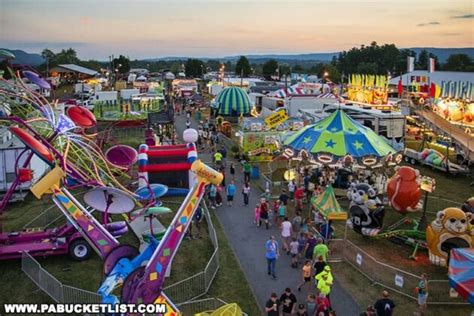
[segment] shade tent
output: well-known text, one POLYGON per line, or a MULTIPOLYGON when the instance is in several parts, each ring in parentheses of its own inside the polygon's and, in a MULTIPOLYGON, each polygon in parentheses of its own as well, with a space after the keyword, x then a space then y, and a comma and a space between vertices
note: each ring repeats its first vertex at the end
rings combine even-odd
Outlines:
POLYGON ((291 86, 291 87, 279 89, 268 94, 270 96, 284 98, 294 95, 303 95, 307 94, 305 90, 301 88, 298 88, 294 86, 291 86))
POLYGON ((333 114, 323 119, 315 124, 309 125, 285 139, 283 143, 285 147, 285 155, 289 158, 296 156, 302 157, 303 153, 312 158, 317 162, 324 164, 333 164, 343 157, 350 157, 357 160, 364 165, 369 166, 375 166, 380 159, 396 153, 396 152, 384 139, 369 128, 364 126, 351 118, 341 110, 336 110, 333 114))
POLYGON ((239 116, 242 114, 244 115, 250 113, 252 106, 250 99, 247 93, 242 89, 238 87, 228 87, 219 92, 214 101, 211 105, 217 109, 219 115, 232 116, 239 116))
POLYGON ((474 304, 474 248, 456 248, 451 250, 448 273, 449 275, 449 282, 450 286, 454 289, 463 297, 467 299, 470 304, 474 304))
POLYGON ((333 187, 330 184, 324 191, 316 197, 313 197, 311 201, 312 206, 322 214, 326 220, 347 220, 347 213, 342 209, 337 200, 335 196, 333 187))

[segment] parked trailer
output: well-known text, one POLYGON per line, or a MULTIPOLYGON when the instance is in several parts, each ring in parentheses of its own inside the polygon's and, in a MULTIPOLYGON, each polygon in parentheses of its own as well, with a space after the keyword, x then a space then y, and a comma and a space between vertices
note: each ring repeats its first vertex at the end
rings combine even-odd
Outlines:
POLYGON ((446 164, 446 159, 444 158, 442 165, 436 165, 432 163, 426 161, 422 159, 420 159, 418 151, 408 148, 404 149, 404 161, 413 165, 418 164, 429 166, 433 168, 444 172, 448 172, 452 174, 469 174, 470 170, 460 165, 454 163, 448 160, 447 161, 447 167, 446 164))

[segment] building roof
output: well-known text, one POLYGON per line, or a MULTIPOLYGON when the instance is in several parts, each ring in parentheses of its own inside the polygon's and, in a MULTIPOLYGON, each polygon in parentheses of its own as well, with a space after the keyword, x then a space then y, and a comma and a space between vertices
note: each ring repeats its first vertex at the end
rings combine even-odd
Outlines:
POLYGON ((88 75, 93 76, 97 74, 97 71, 73 64, 61 64, 57 66, 52 68, 51 71, 60 72, 75 72, 88 75))
MULTIPOLYGON (((442 81, 465 81, 470 82, 474 84, 474 72, 465 72, 443 71, 437 71, 430 73, 426 70, 417 70, 412 72, 403 74, 402 76, 402 84, 406 85, 411 83, 410 76, 425 76, 430 78, 430 82, 435 83, 440 86, 442 81)), ((397 76, 390 80, 390 85, 397 85, 401 76, 397 76)))

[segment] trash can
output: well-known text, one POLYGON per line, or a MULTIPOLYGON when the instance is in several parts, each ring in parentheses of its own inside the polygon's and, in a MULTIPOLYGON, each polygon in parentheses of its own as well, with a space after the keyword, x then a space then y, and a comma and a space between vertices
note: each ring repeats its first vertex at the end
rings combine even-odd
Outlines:
POLYGON ((259 171, 259 167, 257 166, 253 166, 252 168, 251 179, 259 179, 260 176, 259 171))

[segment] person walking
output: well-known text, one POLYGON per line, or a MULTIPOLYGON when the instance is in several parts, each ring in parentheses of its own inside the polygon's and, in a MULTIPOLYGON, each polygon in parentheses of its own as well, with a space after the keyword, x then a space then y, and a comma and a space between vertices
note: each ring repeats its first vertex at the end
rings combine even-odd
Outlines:
POLYGON ((427 275, 426 273, 422 273, 417 288, 418 299, 419 311, 419 315, 424 316, 426 312, 427 307, 428 289, 428 284, 427 275))
POLYGON ((250 176, 252 167, 251 164, 247 161, 245 161, 243 167, 244 178, 244 182, 249 182, 250 180, 250 176))
POLYGON ((248 182, 246 182, 243 187, 242 191, 244 202, 244 206, 248 206, 249 202, 250 187, 248 182))
POLYGON ((388 291, 384 290, 383 292, 382 290, 382 298, 381 298, 375 302, 374 307, 376 311, 378 316, 391 316, 396 305, 395 305, 394 301, 389 298, 389 294, 388 291))
POLYGON ((269 208, 268 203, 265 199, 261 199, 260 208, 260 218, 265 224, 266 229, 268 230, 269 228, 269 208))
POLYGON ((306 302, 306 310, 308 314, 308 316, 316 316, 317 306, 316 298, 314 294, 310 293, 307 297, 306 302))
POLYGON ((278 214, 278 218, 280 223, 282 223, 284 220, 286 216, 286 206, 285 204, 281 202, 279 205, 278 214))
POLYGON ((322 256, 318 256, 316 261, 315 261, 313 266, 315 273, 315 275, 317 275, 324 271, 324 269, 327 264, 324 260, 322 256))
POLYGON ((311 262, 310 260, 306 260, 304 265, 302 268, 302 283, 299 284, 297 289, 299 290, 297 291, 301 291, 301 287, 305 285, 305 284, 309 284, 311 290, 311 277, 312 273, 311 262))
POLYGON ((254 222, 258 228, 261 224, 261 204, 257 203, 254 210, 255 219, 254 222))
POLYGON ((304 188, 302 187, 298 187, 295 192, 295 208, 298 209, 302 209, 303 207, 303 200, 305 196, 304 188))
POLYGON ((298 259, 299 249, 298 251, 299 245, 297 240, 294 236, 289 246, 291 257, 291 267, 293 268, 297 268, 298 263, 298 259))
POLYGON ((280 193, 279 199, 282 203, 283 204, 286 206, 288 202, 289 197, 288 196, 285 189, 283 189, 281 195, 280 193))
POLYGON ((291 242, 289 242, 292 235, 292 227, 291 223, 286 216, 284 219, 280 226, 282 240, 283 246, 283 250, 288 254, 290 253, 289 244, 291 242))
POLYGON ((296 187, 295 181, 293 180, 291 180, 288 184, 288 189, 289 197, 290 201, 293 201, 294 199, 296 187))
POLYGON ((317 288, 320 294, 322 294, 330 300, 329 296, 333 282, 333 275, 332 277, 330 266, 326 265, 323 271, 315 276, 315 277, 317 284, 317 288))
POLYGON ((234 179, 235 181, 235 167, 233 162, 231 162, 229 169, 230 169, 230 173, 233 181, 234 179))
POLYGON ((231 181, 227 186, 226 190, 227 196, 227 206, 230 207, 233 205, 233 202, 236 191, 236 187, 234 181, 231 181))
POLYGON ((294 314, 297 301, 296 297, 292 292, 290 288, 286 288, 284 293, 281 295, 280 300, 282 304, 282 315, 285 316, 291 316, 294 314))
POLYGON ((298 308, 296 312, 296 316, 307 316, 309 315, 306 309, 306 308, 305 304, 300 304, 299 303, 298 308))
POLYGON ((186 128, 189 129, 191 125, 191 123, 189 119, 187 119, 185 125, 186 123, 186 128))
POLYGON ((305 258, 312 261, 314 248, 316 245, 317 241, 312 232, 309 232, 308 235, 309 235, 306 241, 304 252, 305 252, 305 258))
POLYGON ((276 280, 277 279, 276 272, 276 260, 278 259, 279 255, 279 246, 277 241, 276 241, 274 236, 271 236, 269 240, 268 239, 265 246, 266 248, 266 252, 265 256, 267 260, 267 275, 271 275, 272 279, 276 280))
POLYGON ((295 216, 293 217, 291 223, 292 221, 293 232, 297 235, 300 233, 302 225, 302 220, 301 213, 298 209, 295 213, 295 216))
POLYGON ((215 152, 213 156, 214 160, 214 161, 216 164, 216 165, 220 166, 222 162, 222 159, 223 157, 221 152, 217 151, 218 152, 215 152))
POLYGON ((211 208, 214 209, 216 208, 216 203, 217 187, 213 184, 211 184, 209 188, 209 197, 211 205, 211 208))
POLYGON ((279 316, 279 312, 280 302, 276 293, 272 293, 269 300, 266 302, 265 309, 267 316, 279 316))
POLYGON ((314 246, 313 254, 312 258, 315 259, 321 256, 322 256, 324 261, 327 262, 327 256, 329 252, 329 248, 324 244, 323 239, 319 238, 318 240, 317 238, 317 243, 315 247, 314 246))

